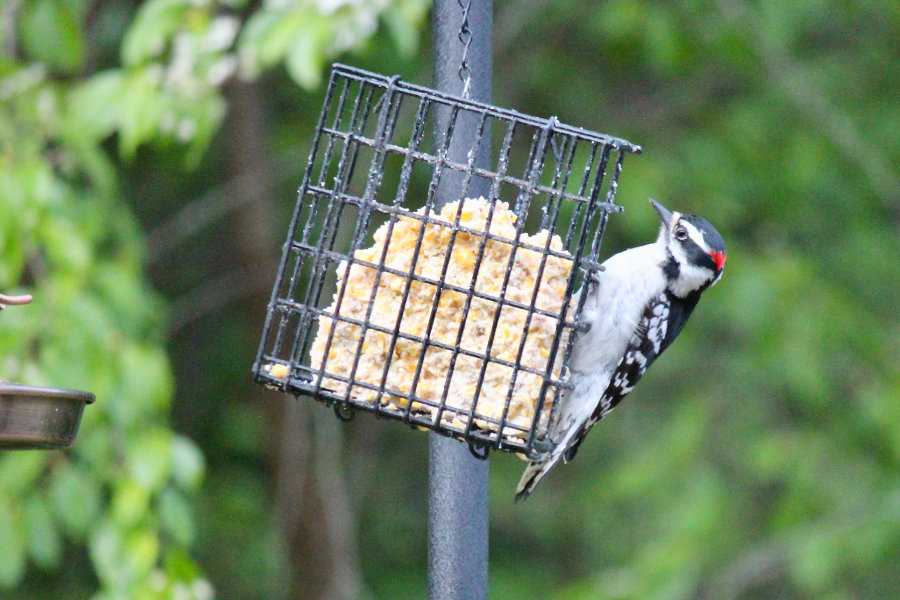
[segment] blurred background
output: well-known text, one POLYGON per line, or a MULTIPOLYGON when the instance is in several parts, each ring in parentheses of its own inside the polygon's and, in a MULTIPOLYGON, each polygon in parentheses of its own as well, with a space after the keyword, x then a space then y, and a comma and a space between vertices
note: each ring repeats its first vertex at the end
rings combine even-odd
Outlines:
MULTIPOLYGON (((282 396, 251 383, 249 374, 331 62, 337 60, 425 85, 431 82, 429 1, 419 0, 195 1, 1 0, 0 13, 0 291, 35 295, 33 304, 0 312, 0 377, 6 380, 89 390, 97 395, 71 451, 0 454, 0 598, 416 599, 426 597, 427 435, 364 415, 345 425, 319 403, 282 396)), ((645 199, 709 218, 728 241, 729 262, 722 282, 708 292, 684 333, 618 410, 595 429, 574 463, 556 471, 525 504, 511 504, 522 461, 497 452, 491 458, 491 598, 612 599, 845 599, 893 597, 900 588, 900 271, 900 45, 900 4, 886 0, 832 4, 815 0, 552 1, 495 0, 494 104, 627 138, 645 151, 626 160, 617 197, 626 213, 612 216, 604 240, 604 256, 655 238, 658 220, 645 199)))

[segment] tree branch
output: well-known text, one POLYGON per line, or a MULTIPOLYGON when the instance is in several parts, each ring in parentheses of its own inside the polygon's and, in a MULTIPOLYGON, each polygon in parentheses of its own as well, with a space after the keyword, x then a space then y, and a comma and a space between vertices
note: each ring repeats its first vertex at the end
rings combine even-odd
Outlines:
POLYGON ((777 83, 798 110, 815 127, 828 137, 839 151, 864 174, 872 190, 879 198, 883 206, 895 215, 900 209, 900 180, 889 162, 869 144, 845 113, 833 105, 828 99, 825 92, 817 85, 800 64, 791 57, 789 50, 784 44, 768 33, 747 5, 733 0, 715 0, 720 12, 726 21, 741 23, 743 30, 747 32, 770 78, 777 83))

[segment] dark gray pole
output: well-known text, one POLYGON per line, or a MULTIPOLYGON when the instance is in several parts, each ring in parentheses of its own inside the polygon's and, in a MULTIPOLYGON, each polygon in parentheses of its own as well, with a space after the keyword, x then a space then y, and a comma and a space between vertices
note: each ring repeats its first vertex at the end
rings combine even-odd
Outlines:
MULTIPOLYGON (((475 458, 464 443, 432 433, 430 437, 429 538, 429 600, 486 600, 488 595, 488 529, 489 513, 488 490, 489 461, 475 458)), ((492 26, 492 2, 488 0, 435 0, 433 12, 434 43, 433 60, 433 88, 457 95, 463 95, 465 83, 460 74, 466 41, 470 39, 463 76, 469 76, 468 95, 474 100, 491 102, 492 59, 491 48, 492 26), (466 5, 468 31, 460 35, 466 5)), ((449 150, 451 159, 464 164, 477 127, 477 120, 463 117, 456 123, 449 150)), ((489 143, 475 164, 489 160, 489 143)), ((445 127, 439 118, 438 135, 445 127)), ((471 189, 469 195, 479 195, 479 190, 471 189)), ((440 192, 437 201, 443 202, 440 192)))

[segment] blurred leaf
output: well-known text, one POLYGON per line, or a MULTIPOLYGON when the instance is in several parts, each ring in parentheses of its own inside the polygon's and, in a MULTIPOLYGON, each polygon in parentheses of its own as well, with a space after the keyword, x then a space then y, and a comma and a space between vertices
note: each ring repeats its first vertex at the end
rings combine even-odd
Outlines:
POLYGON ((172 464, 172 432, 159 428, 141 432, 129 441, 127 462, 128 470, 137 484, 149 491, 153 492, 161 490, 171 474, 172 464))
POLYGON ((194 3, 184 0, 150 0, 141 4, 137 15, 129 28, 122 42, 122 61, 125 66, 133 66, 149 60, 157 59, 164 51, 173 34, 186 24, 186 15, 194 7, 194 3))
POLYGON ((26 559, 26 546, 22 520, 19 513, 9 500, 0 496, 0 532, 3 532, 3 543, 0 543, 0 588, 9 588, 16 584, 24 574, 26 559))
POLYGON ((301 86, 309 90, 317 88, 321 83, 326 55, 326 45, 332 34, 329 23, 326 19, 313 17, 299 22, 292 36, 292 41, 287 52, 286 67, 292 78, 301 86))
POLYGON ((200 576, 196 563, 184 552, 176 548, 168 552, 165 558, 165 569, 170 578, 177 581, 192 581, 196 579, 200 576))
POLYGON ((824 531, 816 531, 794 547, 791 556, 791 572, 801 586, 811 594, 819 593, 826 588, 829 581, 837 569, 839 562, 839 551, 829 538, 830 534, 824 531))
POLYGON ((296 35, 297 31, 308 18, 300 10, 287 13, 274 10, 263 10, 256 13, 249 18, 241 33, 239 44, 242 60, 248 68, 254 71, 268 68, 282 60, 296 35))
POLYGON ((112 515, 116 525, 124 529, 136 527, 145 519, 149 509, 151 490, 131 479, 124 479, 118 483, 114 491, 111 504, 112 515))
MULTIPOLYGON (((120 349, 124 376, 120 384, 120 392, 123 397, 127 397, 141 409, 168 409, 173 385, 168 362, 164 353, 161 349, 130 344, 120 349)), ((157 430, 156 432, 144 432, 144 436, 140 438, 141 443, 151 444, 154 451, 166 451, 166 455, 160 459, 168 463, 171 459, 168 452, 172 437, 157 430)))
POLYGON ((183 102, 189 106, 183 112, 192 133, 180 140, 188 145, 188 150, 184 159, 189 169, 197 166, 204 156, 212 139, 218 131, 226 113, 226 105, 224 99, 217 95, 205 97, 204 102, 190 101, 183 102))
POLYGON ((202 482, 206 467, 203 455, 195 444, 183 436, 177 434, 172 441, 172 473, 174 481, 184 489, 196 490, 202 482))
POLYGON ((122 101, 126 85, 124 73, 117 69, 96 74, 73 88, 68 99, 68 110, 66 124, 66 134, 71 139, 89 143, 97 143, 113 133, 125 117, 122 101))
POLYGON ((160 543, 156 534, 148 530, 138 530, 129 535, 123 547, 123 556, 127 562, 128 572, 138 581, 145 580, 148 575, 157 563, 160 543))
POLYGON ((23 4, 18 26, 21 40, 26 53, 34 60, 44 62, 57 71, 69 74, 74 73, 81 69, 85 59, 85 45, 80 21, 82 17, 79 13, 81 3, 63 0, 34 0, 23 4))
POLYGON ((123 112, 119 127, 119 150, 126 159, 134 158, 138 146, 152 139, 157 132, 162 118, 164 106, 160 92, 162 74, 158 66, 151 66, 135 69, 126 74, 121 87, 122 93, 118 100, 123 112))
POLYGON ((193 511, 185 497, 172 488, 168 488, 160 494, 158 509, 163 531, 174 538, 178 543, 187 546, 193 541, 195 535, 193 511))
POLYGON ((62 543, 60 534, 52 517, 51 512, 44 501, 36 497, 32 497, 25 501, 23 513, 23 527, 27 538, 28 554, 39 567, 46 569, 55 568, 59 563, 62 556, 62 543))
POLYGON ((0 488, 2 492, 13 497, 24 494, 34 487, 38 480, 43 474, 49 458, 48 453, 34 452, 7 454, 0 455, 0 488))
POLYGON ((393 40, 398 49, 402 54, 407 56, 411 55, 419 48, 422 29, 430 6, 430 2, 421 0, 401 0, 390 3, 386 8, 383 17, 393 40))
POLYGON ((70 535, 82 537, 86 534, 99 514, 101 507, 101 500, 98 482, 73 465, 69 464, 56 469, 52 477, 50 491, 51 508, 57 520, 62 523, 70 535))
POLYGON ((89 548, 92 562, 99 578, 107 585, 113 594, 122 594, 127 590, 131 574, 122 567, 122 531, 109 523, 105 522, 92 531, 89 542, 89 548))

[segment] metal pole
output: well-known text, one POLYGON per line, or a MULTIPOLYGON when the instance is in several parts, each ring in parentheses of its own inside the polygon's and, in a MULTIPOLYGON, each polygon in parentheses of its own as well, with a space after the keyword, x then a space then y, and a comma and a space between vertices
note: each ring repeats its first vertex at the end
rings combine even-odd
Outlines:
MULTIPOLYGON (((429 534, 429 600, 486 600, 488 596, 488 529, 489 513, 488 490, 489 461, 476 459, 465 444, 432 432, 430 437, 429 534)), ((488 0, 435 0, 433 12, 433 85, 435 89, 458 95, 468 94, 470 99, 491 102, 492 59, 491 48, 492 26, 492 2, 488 0), (460 69, 469 78, 467 89, 460 69)), ((462 115, 455 127, 449 150, 451 159, 464 163, 477 126, 477 120, 462 115)), ((484 167, 490 156, 490 144, 486 144, 475 163, 484 167)), ((438 118, 438 134, 447 128, 438 118)), ((468 195, 478 195, 481 191, 473 188, 468 195)))

